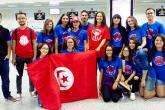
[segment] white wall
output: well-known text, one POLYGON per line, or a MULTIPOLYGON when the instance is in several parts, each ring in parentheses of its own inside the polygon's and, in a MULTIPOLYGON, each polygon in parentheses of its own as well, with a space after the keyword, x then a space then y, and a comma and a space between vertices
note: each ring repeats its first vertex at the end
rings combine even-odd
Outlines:
POLYGON ((37 12, 39 11, 37 10, 41 10, 41 11, 46 13, 46 19, 49 18, 53 19, 55 25, 59 19, 61 15, 62 14, 68 12, 66 11, 71 11, 72 8, 74 11, 78 11, 80 16, 80 12, 84 9, 87 10, 91 10, 92 7, 94 11, 95 10, 100 10, 104 11, 107 17, 107 24, 109 25, 110 20, 109 10, 109 0, 106 0, 108 3, 100 3, 102 2, 96 3, 90 3, 90 4, 86 2, 82 3, 72 3, 66 4, 62 6, 52 7, 46 6, 48 7, 30 7, 14 8, 3 8, 5 9, 0 8, 0 12, 3 14, 3 18, 2 25, 7 28, 11 31, 12 30, 18 26, 17 22, 15 18, 15 13, 18 13, 20 10, 26 13, 27 13, 28 23, 27 21, 28 26, 36 30, 36 31, 40 31, 43 27, 44 20, 34 20, 34 13, 37 12), (60 15, 50 15, 49 9, 51 8, 59 8, 60 10, 60 15))
MULTIPOLYGON (((165 8, 165 3, 144 3, 146 4, 141 5, 143 4, 139 5, 137 4, 134 11, 134 15, 137 19, 138 20, 138 24, 141 25, 146 22, 147 22, 146 15, 145 14, 145 10, 150 7, 155 9, 156 11, 156 8, 161 8, 162 4, 165 8)), ((162 23, 163 23, 164 27, 165 25, 165 16, 161 16, 161 17, 156 16, 156 20, 162 23)))

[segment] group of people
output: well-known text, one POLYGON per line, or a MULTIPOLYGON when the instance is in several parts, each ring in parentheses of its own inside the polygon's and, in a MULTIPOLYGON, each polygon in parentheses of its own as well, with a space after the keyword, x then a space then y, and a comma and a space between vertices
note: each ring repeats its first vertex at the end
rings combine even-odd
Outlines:
MULTIPOLYGON (((148 8, 145 13, 148 20, 149 21, 141 26, 139 26, 135 17, 133 16, 129 16, 126 21, 126 29, 121 23, 122 19, 119 14, 115 14, 112 18, 111 23, 109 28, 106 22, 106 17, 104 11, 98 11, 95 16, 93 23, 88 23, 89 16, 86 10, 81 11, 80 20, 78 16, 73 16, 70 20, 70 17, 66 14, 62 14, 54 29, 53 20, 49 19, 45 20, 43 28, 40 32, 37 33, 26 25, 27 19, 26 13, 17 13, 17 19, 19 27, 13 30, 11 36, 9 30, 0 25, 0 74, 2 78, 2 89, 4 97, 8 100, 15 101, 21 100, 22 90, 22 79, 24 67, 25 65, 42 58, 47 55, 51 53, 55 53, 56 54, 61 53, 84 52, 90 50, 96 50, 97 56, 97 62, 99 66, 100 74, 100 82, 99 87, 100 95, 105 102, 109 102, 111 100, 116 102, 122 97, 123 91, 117 87, 119 87, 119 82, 123 82, 127 85, 131 85, 131 90, 129 93, 131 100, 136 100, 135 92, 139 91, 140 95, 145 98, 151 98, 156 95, 159 97, 165 97, 165 43, 165 30, 162 24, 156 21, 155 20, 155 10, 152 8, 148 8), (12 63, 15 65, 19 75, 17 75, 16 80, 17 96, 15 98, 10 95, 9 86, 9 60, 12 49, 12 63), (11 44, 11 39, 12 41, 12 47, 11 44)), ((33 84, 29 78, 29 84, 30 86, 29 91, 31 96, 35 97, 35 90, 33 84)), ((2 19, 2 14, 0 14, 0 23, 2 19)), ((41 103, 39 99, 40 107, 41 103)))

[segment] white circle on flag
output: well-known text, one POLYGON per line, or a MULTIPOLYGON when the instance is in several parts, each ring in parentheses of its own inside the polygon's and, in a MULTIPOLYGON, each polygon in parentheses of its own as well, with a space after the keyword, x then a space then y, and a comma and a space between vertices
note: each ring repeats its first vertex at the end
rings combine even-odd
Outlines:
POLYGON ((23 46, 26 46, 29 42, 28 38, 26 37, 28 36, 22 35, 20 38, 20 39, 19 43, 23 46))
POLYGON ((58 82, 60 86, 60 90, 67 90, 71 88, 74 82, 74 78, 73 74, 68 68, 64 67, 59 67, 55 69, 54 74, 57 79, 58 82))

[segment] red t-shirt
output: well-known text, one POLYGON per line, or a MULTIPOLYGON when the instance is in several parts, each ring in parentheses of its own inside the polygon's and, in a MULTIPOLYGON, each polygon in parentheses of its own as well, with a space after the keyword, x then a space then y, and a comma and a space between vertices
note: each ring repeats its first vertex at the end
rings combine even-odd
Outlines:
MULTIPOLYGON (((103 39, 109 40, 110 39, 110 35, 108 27, 96 26, 96 29, 93 29, 93 25, 89 27, 87 31, 89 39, 89 49, 91 50, 95 50, 100 44, 103 39)), ((104 55, 105 48, 106 46, 106 42, 101 48, 99 52, 97 54, 98 57, 103 57, 104 55)))
POLYGON ((16 49, 16 55, 24 58, 32 58, 34 53, 33 52, 32 41, 33 40, 36 39, 36 33, 35 33, 33 29, 32 31, 32 36, 30 34, 30 30, 27 26, 24 30, 21 30, 19 27, 17 30, 17 36, 16 38, 15 33, 13 30, 12 35, 12 40, 15 40, 16 42, 16 46, 15 51, 16 49), (32 40, 31 39, 32 37, 32 40))

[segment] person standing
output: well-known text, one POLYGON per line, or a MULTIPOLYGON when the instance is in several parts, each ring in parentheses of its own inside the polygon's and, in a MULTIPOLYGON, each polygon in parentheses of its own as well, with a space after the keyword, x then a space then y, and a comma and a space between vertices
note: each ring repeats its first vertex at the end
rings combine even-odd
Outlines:
POLYGON ((94 20, 94 24, 93 24, 88 28, 87 33, 89 37, 88 36, 89 42, 89 50, 96 50, 97 54, 97 62, 99 63, 101 57, 103 57, 105 52, 105 48, 108 40, 110 39, 110 35, 108 25, 107 27, 105 13, 102 11, 98 11, 95 16, 94 20))
POLYGON ((148 20, 147 22, 142 25, 143 30, 145 30, 147 34, 147 43, 146 47, 150 50, 151 49, 153 44, 152 45, 153 39, 153 38, 159 34, 161 34, 165 35, 165 29, 162 23, 161 23, 157 21, 155 21, 155 9, 151 8, 147 8, 145 13, 148 20))
POLYGON ((85 30, 86 30, 90 27, 91 23, 89 21, 88 23, 89 16, 88 12, 86 10, 82 10, 81 13, 80 18, 81 16, 81 21, 82 29, 85 30))
MULTIPOLYGON (((9 86, 10 81, 9 78, 9 62, 11 51, 10 43, 11 39, 11 37, 8 29, 4 28, 1 24, 0 26, 0 74, 2 81, 2 89, 3 95, 5 98, 5 99, 15 102, 16 100, 15 98, 10 95, 9 86)), ((2 20, 2 15, 0 12, 0 24, 2 20)))
MULTIPOLYGON (((16 62, 16 68, 18 72, 19 75, 16 77, 17 95, 16 100, 21 100, 22 88, 22 80, 24 65, 25 63, 28 64, 32 62, 32 60, 34 60, 36 56, 36 33, 26 25, 27 19, 26 14, 24 13, 18 13, 17 16, 17 21, 19 25, 19 27, 15 29, 12 33, 12 38, 13 44, 12 49, 13 47, 12 56, 12 63, 15 64, 16 62)), ((29 79, 29 82, 30 86, 29 91, 31 95, 31 96, 35 96, 34 89, 34 87, 31 81, 29 79)))

